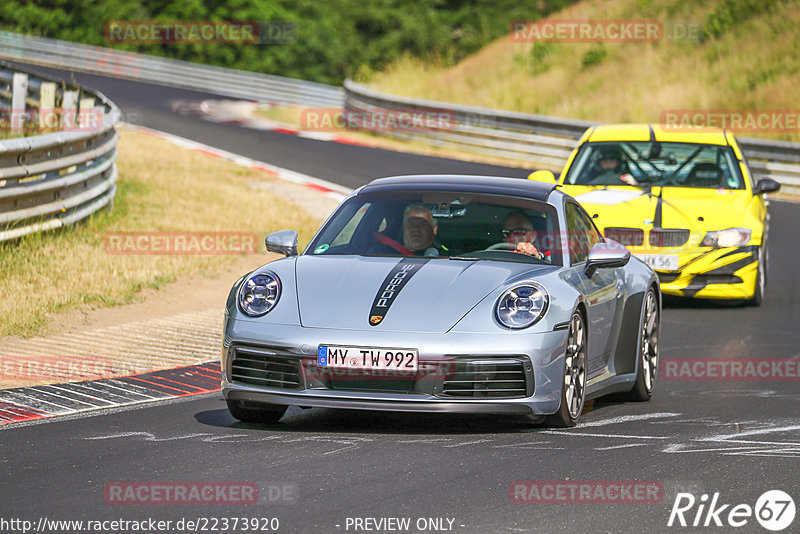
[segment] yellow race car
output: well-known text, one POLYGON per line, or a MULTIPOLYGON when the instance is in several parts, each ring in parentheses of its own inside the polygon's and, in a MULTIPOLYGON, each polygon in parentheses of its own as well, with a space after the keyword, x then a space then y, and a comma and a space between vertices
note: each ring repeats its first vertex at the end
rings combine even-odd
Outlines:
POLYGON ((738 299, 759 306, 763 297, 767 275, 768 204, 764 194, 780 189, 779 182, 766 178, 754 183, 751 171, 733 135, 724 131, 664 129, 658 125, 638 124, 618 124, 592 127, 587 130, 570 156, 558 179, 550 171, 535 171, 528 179, 555 183, 581 203, 604 235, 626 245, 632 253, 652 267, 660 277, 662 293, 680 296, 713 299, 738 299))

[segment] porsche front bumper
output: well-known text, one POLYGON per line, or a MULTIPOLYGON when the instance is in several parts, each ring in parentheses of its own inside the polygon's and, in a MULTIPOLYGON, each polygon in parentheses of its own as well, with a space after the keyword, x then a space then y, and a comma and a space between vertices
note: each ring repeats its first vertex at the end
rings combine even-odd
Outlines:
POLYGON ((563 380, 566 330, 527 334, 508 332, 494 334, 474 333, 419 333, 330 329, 266 324, 255 321, 239 320, 227 323, 222 359, 222 391, 226 399, 246 402, 318 407, 419 412, 550 414, 558 410, 563 380), (322 344, 396 348, 417 348, 419 355, 419 369, 415 374, 335 372, 317 366, 317 347, 322 344))

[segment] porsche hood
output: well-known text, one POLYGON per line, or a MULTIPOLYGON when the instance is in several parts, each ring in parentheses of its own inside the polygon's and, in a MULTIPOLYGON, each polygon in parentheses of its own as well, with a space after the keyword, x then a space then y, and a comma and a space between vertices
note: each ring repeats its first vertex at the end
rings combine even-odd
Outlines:
POLYGON ((301 322, 304 327, 444 333, 449 330, 480 301, 511 278, 526 271, 549 271, 552 267, 518 263, 417 258, 389 258, 342 256, 319 257, 299 256, 295 265, 298 300, 301 322))

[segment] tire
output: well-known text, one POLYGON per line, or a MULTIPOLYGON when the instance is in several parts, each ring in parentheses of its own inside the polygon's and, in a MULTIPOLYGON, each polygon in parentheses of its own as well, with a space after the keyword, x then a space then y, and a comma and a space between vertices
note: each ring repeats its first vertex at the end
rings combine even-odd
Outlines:
POLYGON ((753 297, 745 301, 745 305, 757 307, 761 305, 763 301, 763 296, 765 291, 767 278, 767 257, 763 246, 758 248, 757 270, 753 297))
POLYGON ((241 421, 251 423, 262 423, 273 424, 278 422, 287 410, 289 406, 263 404, 258 407, 244 407, 241 401, 226 400, 227 406, 229 411, 233 417, 241 421))
POLYGON ((635 401, 648 401, 652 396, 657 379, 659 352, 660 314, 657 297, 654 288, 650 287, 644 300, 643 315, 637 354, 637 374, 634 386, 628 395, 629 399, 635 401))
POLYGON ((545 417, 545 425, 562 428, 574 427, 582 413, 585 401, 587 332, 584 318, 580 311, 575 310, 570 321, 567 345, 565 356, 564 378, 562 382, 561 402, 557 413, 545 417))

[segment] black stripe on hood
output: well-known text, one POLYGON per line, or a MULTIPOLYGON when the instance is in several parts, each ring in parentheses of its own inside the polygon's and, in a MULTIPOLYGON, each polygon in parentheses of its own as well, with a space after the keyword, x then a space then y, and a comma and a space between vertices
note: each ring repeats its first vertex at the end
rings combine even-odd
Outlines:
POLYGON ((661 187, 657 198, 657 202, 653 219, 653 228, 658 229, 662 228, 663 214, 663 187, 661 187))
MULTIPOLYGON (((663 213, 662 215, 663 193, 663 185, 660 188, 654 215, 653 218, 653 228, 662 228, 662 221, 663 213)), ((651 147, 651 149, 657 145, 659 146, 659 153, 660 151, 660 145, 657 140, 652 125, 648 125, 651 147)))
POLYGON ((404 258, 392 269, 382 283, 376 295, 371 308, 368 320, 369 326, 377 326, 382 322, 388 311, 400 292, 408 282, 429 260, 429 258, 404 258))

